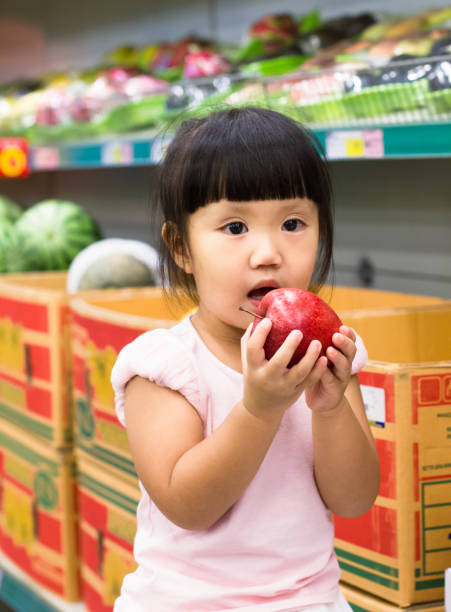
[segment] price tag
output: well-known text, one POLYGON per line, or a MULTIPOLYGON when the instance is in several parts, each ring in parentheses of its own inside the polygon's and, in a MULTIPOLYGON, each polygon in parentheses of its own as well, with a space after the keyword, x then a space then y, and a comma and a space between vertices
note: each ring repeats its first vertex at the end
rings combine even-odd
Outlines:
POLYGON ((33 167, 37 170, 52 170, 58 168, 60 165, 60 154, 59 150, 55 147, 40 147, 33 150, 32 155, 32 161, 33 167))
POLYGON ((326 136, 326 151, 329 159, 377 158, 382 158, 384 155, 384 135, 381 129, 363 130, 341 131, 328 132, 326 136))
POLYGON ((345 143, 346 151, 346 157, 364 157, 364 142, 363 138, 357 137, 351 137, 346 139, 345 143))
POLYGON ((365 385, 361 385, 361 390, 367 417, 368 421, 372 424, 381 427, 385 427, 386 419, 386 414, 385 393, 384 389, 365 385))
POLYGON ((13 178, 20 178, 29 175, 29 149, 27 140, 23 138, 0 138, 0 177, 13 178))
POLYGON ((133 147, 131 142, 108 142, 103 145, 102 150, 102 165, 128 165, 132 163, 133 159, 133 147))

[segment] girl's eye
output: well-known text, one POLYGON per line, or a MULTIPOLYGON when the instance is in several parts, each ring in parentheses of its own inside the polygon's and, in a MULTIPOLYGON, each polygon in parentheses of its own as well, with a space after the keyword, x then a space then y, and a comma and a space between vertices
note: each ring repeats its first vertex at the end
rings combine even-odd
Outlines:
POLYGON ((244 223, 236 221, 228 224, 224 226, 224 230, 228 233, 235 235, 238 235, 246 232, 248 230, 247 229, 244 223))
POLYGON ((299 219, 292 218, 284 222, 282 227, 284 231, 292 232, 296 231, 302 228, 303 224, 299 219))

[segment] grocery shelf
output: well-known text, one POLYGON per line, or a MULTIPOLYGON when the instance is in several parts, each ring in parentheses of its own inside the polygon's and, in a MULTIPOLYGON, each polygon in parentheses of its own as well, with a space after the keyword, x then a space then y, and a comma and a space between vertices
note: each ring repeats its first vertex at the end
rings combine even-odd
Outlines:
MULTIPOLYGON (((441 122, 407 124, 401 125, 363 124, 345 127, 312 128, 330 159, 367 159, 429 157, 440 157, 451 156, 451 120, 441 122)), ((170 140, 168 136, 161 137, 152 132, 147 133, 123 134, 96 141, 74 142, 30 147, 30 168, 32 172, 52 170, 142 166, 152 165, 159 161, 165 144, 170 140)))
POLYGON ((0 552, 0 609, 3 602, 18 612, 86 612, 86 608, 84 604, 80 602, 74 603, 69 603, 62 600, 37 585, 25 574, 21 571, 3 555, 0 552))

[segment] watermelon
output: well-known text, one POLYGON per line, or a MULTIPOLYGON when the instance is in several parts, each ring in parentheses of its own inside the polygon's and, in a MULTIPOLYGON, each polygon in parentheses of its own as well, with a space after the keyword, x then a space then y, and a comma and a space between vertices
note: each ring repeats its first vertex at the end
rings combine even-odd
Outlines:
POLYGON ((11 223, 15 223, 22 213, 20 206, 8 198, 4 196, 0 195, 0 224, 4 221, 11 223))
POLYGON ((4 221, 0 221, 0 274, 10 272, 20 271, 20 264, 21 258, 17 233, 13 224, 4 221))
POLYGON ((101 237, 100 231, 94 219, 79 205, 70 201, 55 199, 43 201, 31 207, 22 214, 15 226, 20 243, 23 262, 22 270, 66 270, 74 258, 81 250, 101 237))
POLYGON ((69 294, 81 290, 127 287, 150 286, 158 284, 160 280, 158 268, 158 255, 155 249, 146 243, 136 240, 116 238, 111 238, 98 241, 83 249, 74 259, 69 268, 67 279, 67 290, 69 294))

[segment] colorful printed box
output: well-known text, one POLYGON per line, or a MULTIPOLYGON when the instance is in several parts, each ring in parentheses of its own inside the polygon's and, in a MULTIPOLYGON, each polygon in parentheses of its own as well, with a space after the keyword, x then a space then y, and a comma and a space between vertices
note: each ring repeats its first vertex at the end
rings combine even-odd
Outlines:
POLYGON ((68 346, 69 336, 69 311, 64 290, 66 277, 64 273, 34 273, 15 276, 9 275, 0 276, 0 418, 20 427, 56 447, 69 445, 72 438, 71 413, 70 364, 68 346))
POLYGON ((120 471, 113 469, 106 469, 104 465, 93 459, 77 453, 80 518, 81 566, 82 584, 82 596, 87 609, 91 612, 112 612, 114 601, 118 597, 124 576, 136 568, 133 552, 133 543, 136 530, 136 512, 141 493, 136 480, 133 485, 128 479, 124 481, 120 471))
POLYGON ((445 612, 444 602, 440 601, 431 603, 415 605, 402 608, 384 601, 365 592, 351 587, 349 585, 341 584, 341 589, 344 595, 354 612, 445 612))
POLYGON ((378 497, 372 509, 361 517, 350 519, 336 518, 336 550, 342 570, 342 580, 402 607, 418 603, 444 599, 444 569, 451 565, 451 409, 451 304, 421 308, 400 309, 361 317, 359 312, 342 318, 360 333, 364 339, 372 359, 359 376, 368 418, 371 423, 381 463, 382 481, 378 497))
POLYGON ((129 290, 115 296, 106 295, 98 299, 73 298, 70 303, 72 314, 73 383, 74 392, 76 444, 77 448, 92 457, 117 468, 134 480, 136 475, 129 449, 126 431, 118 422, 115 411, 113 390, 110 382, 111 370, 121 348, 145 331, 159 327, 169 327, 175 324, 192 305, 168 307, 162 297, 160 288, 129 290))
POLYGON ((0 421, 0 551, 39 585, 68 601, 77 601, 80 595, 77 526, 75 466, 73 456, 66 452, 58 451, 4 421, 0 421))

